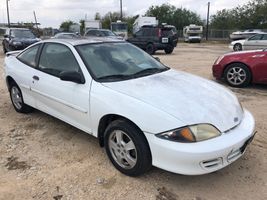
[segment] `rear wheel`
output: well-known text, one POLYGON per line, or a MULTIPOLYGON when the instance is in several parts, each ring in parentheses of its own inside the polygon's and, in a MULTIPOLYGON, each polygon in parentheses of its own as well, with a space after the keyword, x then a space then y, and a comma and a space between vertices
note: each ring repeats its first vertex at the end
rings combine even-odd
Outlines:
POLYGON ((28 113, 32 111, 33 109, 33 108, 25 104, 23 98, 22 93, 20 89, 16 83, 15 82, 11 82, 10 85, 10 95, 11 101, 16 111, 20 113, 28 113))
POLYGON ((175 47, 168 45, 170 46, 167 46, 164 50, 166 54, 171 54, 173 52, 174 48, 175 47))
POLYGON ((244 87, 248 85, 250 83, 251 79, 251 73, 249 69, 245 64, 241 63, 232 63, 234 64, 230 64, 226 69, 224 75, 224 77, 228 84, 234 87, 244 87))
POLYGON ((234 51, 242 51, 242 45, 239 43, 238 43, 234 45, 233 48, 234 51))
POLYGON ((137 176, 142 174, 149 170, 152 166, 152 162, 150 150, 147 142, 142 132, 136 127, 130 123, 123 120, 117 120, 110 123, 105 132, 104 141, 106 151, 109 158, 114 166, 121 172, 129 176, 137 176))
POLYGON ((155 53, 155 49, 153 44, 152 43, 148 43, 150 44, 147 44, 146 48, 146 52, 151 55, 155 53))

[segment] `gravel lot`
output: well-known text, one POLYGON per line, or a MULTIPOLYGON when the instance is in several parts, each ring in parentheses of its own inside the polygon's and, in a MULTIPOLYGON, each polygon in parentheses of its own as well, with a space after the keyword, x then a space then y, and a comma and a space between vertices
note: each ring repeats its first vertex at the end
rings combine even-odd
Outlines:
MULTIPOLYGON (((237 200, 250 199, 256 200, 261 199, 267 199, 267 100, 267 86, 259 85, 243 89, 232 89, 236 94, 244 106, 252 112, 256 120, 256 129, 258 133, 242 158, 224 169, 211 174, 199 176, 186 176, 170 173, 160 169, 154 168, 148 173, 141 177, 135 178, 128 177, 118 172, 109 161, 103 148, 99 147, 97 139, 57 119, 38 111, 25 115, 16 113, 11 104, 3 76, 3 61, 4 55, 0 51, 0 178, 0 200, 16 199, 20 200, 33 199, 54 200, 75 199, 120 199, 185 200, 212 200, 216 199, 223 200, 233 199, 237 200)), ((156 54, 163 63, 177 70, 181 70, 207 78, 212 80, 211 67, 215 59, 223 53, 229 51, 225 44, 187 44, 179 43, 173 54, 167 55, 160 52, 156 54)))

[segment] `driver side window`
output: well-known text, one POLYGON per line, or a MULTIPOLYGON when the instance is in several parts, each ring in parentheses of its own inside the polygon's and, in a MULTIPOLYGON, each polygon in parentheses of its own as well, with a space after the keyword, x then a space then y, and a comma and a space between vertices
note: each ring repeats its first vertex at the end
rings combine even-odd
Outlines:
POLYGON ((61 44, 51 43, 46 43, 44 47, 41 54, 39 64, 39 69, 42 71, 55 76, 59 77, 59 74, 64 71, 76 71, 76 72, 80 71, 79 65, 71 51, 67 46, 61 44))

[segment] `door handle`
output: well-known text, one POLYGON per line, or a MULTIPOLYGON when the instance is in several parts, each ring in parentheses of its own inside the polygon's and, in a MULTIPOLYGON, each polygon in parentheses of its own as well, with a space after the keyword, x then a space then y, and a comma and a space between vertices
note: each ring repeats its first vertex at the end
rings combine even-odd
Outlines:
POLYGON ((39 77, 35 75, 32 77, 32 78, 37 81, 39 81, 39 77))

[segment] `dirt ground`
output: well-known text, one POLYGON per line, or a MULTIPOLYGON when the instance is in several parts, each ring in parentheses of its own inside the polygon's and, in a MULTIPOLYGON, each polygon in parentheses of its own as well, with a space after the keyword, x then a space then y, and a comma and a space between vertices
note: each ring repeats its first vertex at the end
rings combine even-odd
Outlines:
MULTIPOLYGON (((0 51, 0 186, 0 200, 17 200, 40 199, 44 200, 87 199, 124 199, 167 200, 226 200, 230 199, 241 200, 245 199, 262 200, 267 199, 267 97, 267 86, 254 86, 244 89, 232 89, 237 95, 244 106, 252 112, 256 120, 256 129, 258 133, 242 158, 229 166, 217 172, 199 176, 187 176, 171 173, 154 167, 149 173, 137 178, 132 178, 121 174, 113 167, 105 153, 104 149, 99 147, 97 139, 83 132, 78 130, 63 122, 43 113, 38 111, 25 115, 16 113, 11 104, 3 76, 3 61, 4 55, 0 51)), ((215 59, 223 53, 229 51, 226 44, 186 44, 180 43, 172 55, 166 55, 160 52, 156 54, 163 63, 176 69, 186 71, 212 80, 211 67, 215 59)))

